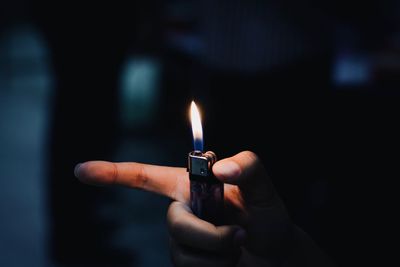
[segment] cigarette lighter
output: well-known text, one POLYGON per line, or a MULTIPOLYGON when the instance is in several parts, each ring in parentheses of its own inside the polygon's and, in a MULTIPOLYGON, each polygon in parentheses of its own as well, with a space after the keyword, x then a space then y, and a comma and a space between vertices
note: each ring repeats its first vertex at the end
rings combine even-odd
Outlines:
POLYGON ((190 152, 188 156, 188 164, 187 171, 189 172, 190 184, 190 207, 195 215, 202 219, 217 225, 222 223, 224 198, 224 188, 223 183, 218 180, 213 174, 212 169, 213 165, 217 160, 215 153, 210 151, 203 152, 203 146, 204 144, 200 114, 194 101, 192 101, 190 113, 192 126, 194 147, 194 151, 190 152))
POLYGON ((211 151, 203 152, 195 150, 189 153, 188 158, 188 167, 187 169, 189 173, 190 183, 190 205, 192 210, 195 215, 202 219, 217 225, 222 223, 223 205, 224 196, 223 183, 216 179, 212 172, 212 167, 217 159, 215 153, 211 151))

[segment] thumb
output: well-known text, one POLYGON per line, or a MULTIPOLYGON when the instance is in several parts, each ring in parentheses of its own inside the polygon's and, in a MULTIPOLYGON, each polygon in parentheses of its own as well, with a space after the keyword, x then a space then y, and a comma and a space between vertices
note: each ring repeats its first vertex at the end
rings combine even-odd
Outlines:
POLYGON ((268 176, 264 167, 257 155, 249 151, 245 151, 239 153, 232 157, 221 160, 215 163, 213 167, 213 173, 221 182, 237 185, 248 215, 246 219, 247 249, 256 255, 264 256, 266 255, 275 257, 284 251, 287 251, 287 247, 290 243, 291 233, 291 223, 283 203, 279 196, 276 192, 269 177, 268 176))
POLYGON ((250 151, 243 151, 229 158, 222 159, 214 164, 213 168, 213 172, 216 178, 225 183, 236 185, 238 186, 244 199, 248 205, 261 206, 267 206, 271 205, 276 193, 271 181, 268 176, 264 167, 257 155, 250 151))

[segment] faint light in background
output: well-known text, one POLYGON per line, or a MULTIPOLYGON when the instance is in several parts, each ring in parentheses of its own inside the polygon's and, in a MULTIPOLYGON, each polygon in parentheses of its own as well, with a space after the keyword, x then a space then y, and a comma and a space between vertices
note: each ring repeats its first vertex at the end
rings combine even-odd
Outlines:
POLYGON ((46 203, 47 187, 46 183, 47 157, 47 129, 51 113, 50 106, 53 78, 49 62, 49 51, 44 39, 37 29, 29 25, 21 25, 6 29, 0 37, 0 198, 0 266, 48 266, 46 243, 48 229, 46 203))
POLYGON ((159 95, 160 85, 161 65, 159 61, 151 57, 137 56, 139 57, 131 56, 126 62, 123 68, 121 76, 120 101, 120 116, 122 125, 124 129, 137 129, 137 128, 150 125, 154 120, 159 95))
POLYGON ((43 96, 50 92, 53 84, 52 73, 50 66, 48 48, 42 36, 34 27, 27 25, 21 25, 7 30, 0 38, 0 89, 13 91, 22 90, 26 93, 31 93, 43 96))
POLYGON ((359 29, 350 25, 344 24, 336 25, 335 32, 335 55, 333 60, 332 77, 332 81, 336 88, 359 88, 366 85, 371 82, 373 73, 373 64, 371 56, 363 46, 362 37, 359 29))
POLYGON ((167 33, 167 40, 171 46, 178 48, 179 50, 192 56, 198 56, 202 53, 204 49, 204 45, 202 41, 198 35, 193 33, 181 33, 171 31, 167 33))
POLYGON ((371 64, 367 56, 360 55, 354 54, 343 54, 337 56, 334 63, 333 72, 333 81, 335 85, 340 86, 352 86, 365 85, 371 81, 371 77, 372 71, 371 64))

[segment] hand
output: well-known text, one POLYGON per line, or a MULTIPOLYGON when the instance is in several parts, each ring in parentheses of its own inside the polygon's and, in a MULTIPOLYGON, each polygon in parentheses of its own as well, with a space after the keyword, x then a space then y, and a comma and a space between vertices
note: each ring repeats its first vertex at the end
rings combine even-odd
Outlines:
POLYGON ((194 216, 186 203, 178 202, 173 202, 170 206, 167 217, 168 224, 171 235, 172 258, 177 266, 236 266, 239 259, 242 265, 259 266, 282 263, 287 257, 290 251, 292 243, 292 231, 293 227, 282 202, 275 191, 262 164, 254 153, 247 151, 217 162, 213 167, 213 174, 220 180, 225 183, 225 200, 227 225, 221 226, 215 226, 194 216), (240 247, 243 243, 245 248, 240 258, 240 247))
POLYGON ((214 164, 213 171, 216 177, 224 183, 226 215, 228 225, 215 226, 194 216, 189 207, 189 180, 186 168, 167 167, 135 163, 115 163, 99 161, 86 162, 77 166, 74 174, 83 182, 91 184, 115 184, 148 191, 163 195, 175 200, 170 206, 167 217, 167 222, 171 237, 171 252, 173 261, 176 266, 236 266, 238 260, 242 266, 264 266, 287 261, 291 256, 295 238, 293 234, 297 232, 290 219, 263 166, 257 156, 253 152, 246 151, 229 158, 221 160, 214 164))

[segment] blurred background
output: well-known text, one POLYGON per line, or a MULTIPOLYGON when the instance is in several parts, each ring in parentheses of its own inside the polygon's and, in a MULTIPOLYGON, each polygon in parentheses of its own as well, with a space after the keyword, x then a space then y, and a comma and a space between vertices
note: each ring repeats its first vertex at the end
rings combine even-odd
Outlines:
POLYGON ((229 0, 156 0, 119 2, 115 1, 88 2, 35 0, 2 0, 0 4, 0 266, 170 266, 165 216, 169 200, 152 194, 121 188, 92 187, 78 183, 73 174, 75 164, 89 160, 134 161, 185 167, 187 154, 193 148, 188 113, 190 101, 194 98, 202 110, 206 150, 214 150, 221 159, 246 149, 254 150, 263 160, 294 221, 312 236, 339 267, 386 261, 395 250, 385 245, 394 238, 390 228, 395 193, 391 184, 400 176, 394 171, 398 158, 397 146, 400 87, 400 2, 392 0, 359 3, 355 1, 229 0))

